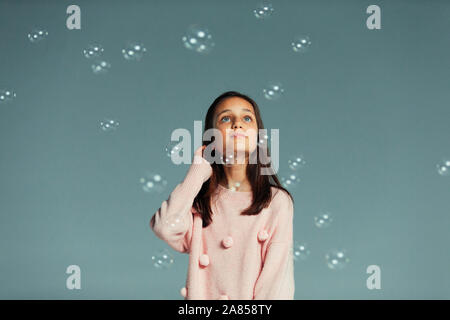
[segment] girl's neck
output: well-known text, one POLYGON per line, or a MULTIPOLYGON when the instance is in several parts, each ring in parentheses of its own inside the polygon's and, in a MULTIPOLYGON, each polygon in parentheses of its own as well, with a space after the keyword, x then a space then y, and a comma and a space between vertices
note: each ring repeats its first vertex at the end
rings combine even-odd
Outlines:
POLYGON ((247 164, 235 164, 231 166, 224 166, 224 170, 226 177, 227 181, 224 181, 223 184, 226 188, 231 189, 235 188, 239 191, 251 191, 251 186, 247 178, 246 172, 247 164))

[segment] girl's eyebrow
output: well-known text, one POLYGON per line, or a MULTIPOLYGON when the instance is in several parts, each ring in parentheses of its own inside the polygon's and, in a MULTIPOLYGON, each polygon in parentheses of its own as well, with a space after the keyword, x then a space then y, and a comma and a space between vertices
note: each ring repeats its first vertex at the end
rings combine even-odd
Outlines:
MULTIPOLYGON (((226 109, 224 110, 219 113, 218 113, 216 117, 217 117, 221 114, 228 111, 232 111, 230 109, 226 109)), ((249 109, 246 108, 241 110, 246 111, 252 113, 254 113, 249 109)))

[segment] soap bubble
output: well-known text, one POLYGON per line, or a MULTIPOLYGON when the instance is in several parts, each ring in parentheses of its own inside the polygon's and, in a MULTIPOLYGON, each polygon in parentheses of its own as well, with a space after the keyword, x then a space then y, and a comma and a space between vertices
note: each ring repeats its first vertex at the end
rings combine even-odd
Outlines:
POLYGON ((11 90, 7 89, 1 89, 0 92, 0 104, 6 104, 10 102, 16 98, 16 93, 11 90))
POLYGON ((233 154, 231 154, 223 156, 223 164, 226 166, 232 166, 235 162, 235 158, 233 154))
POLYGON ((171 141, 166 145, 165 149, 166 155, 170 158, 172 158, 172 155, 180 154, 179 155, 181 158, 183 155, 183 147, 181 142, 177 141, 171 141))
POLYGON ((204 54, 211 52, 211 51, 215 45, 213 38, 209 30, 205 27, 200 25, 195 24, 190 26, 185 34, 182 38, 185 47, 196 52, 204 54))
POLYGON ((447 160, 443 160, 441 161, 436 165, 437 171, 441 176, 446 176, 450 175, 450 161, 448 158, 447 160))
POLYGON ((295 171, 299 168, 302 168, 306 163, 305 158, 304 160, 303 156, 299 155, 300 156, 296 156, 288 160, 288 164, 289 168, 295 171))
POLYGON ((267 147, 268 142, 269 138, 270 137, 266 134, 259 134, 258 141, 257 143, 259 147, 267 147))
POLYGON ((325 257, 327 264, 329 268, 335 270, 342 269, 348 264, 350 260, 347 255, 346 251, 343 249, 333 249, 325 255, 325 257))
POLYGON ((174 263, 174 259, 171 253, 166 249, 162 249, 162 250, 157 251, 152 257, 153 266, 158 269, 166 269, 170 268, 173 264, 174 263))
POLYGON ((295 261, 304 260, 306 260, 310 254, 310 251, 306 243, 302 243, 297 241, 294 241, 294 249, 293 247, 294 259, 295 261))
POLYGON ((321 212, 319 215, 314 217, 315 224, 317 227, 322 229, 325 228, 329 227, 333 220, 333 216, 330 212, 326 211, 325 212, 321 212))
POLYGON ((147 50, 142 43, 134 42, 130 42, 122 49, 122 53, 125 59, 128 60, 137 61, 141 60, 143 56, 147 50))
POLYGON ((282 185, 286 188, 292 188, 296 186, 297 186, 300 181, 300 177, 295 173, 289 173, 285 175, 282 175, 281 177, 281 181, 282 185))
POLYGON ((282 83, 276 82, 272 83, 269 83, 263 90, 264 95, 266 99, 271 100, 276 100, 280 98, 284 92, 284 90, 281 84, 282 83))
POLYGON ((268 18, 273 15, 274 10, 273 6, 270 2, 266 1, 259 3, 255 9, 254 8, 253 12, 256 18, 260 19, 264 19, 268 18))
POLYGON ((105 61, 95 61, 91 66, 92 70, 94 74, 104 74, 108 72, 111 67, 111 64, 105 61))
POLYGON ((83 51, 84 56, 89 59, 93 58, 97 58, 101 56, 103 54, 104 50, 102 46, 95 44, 91 44, 93 45, 90 45, 85 49, 83 51))
POLYGON ((39 42, 44 39, 48 36, 48 32, 46 30, 37 28, 35 29, 33 29, 28 35, 30 42, 35 43, 39 42))
POLYGON ((167 185, 167 182, 160 174, 151 172, 146 172, 143 177, 140 178, 140 181, 142 188, 145 192, 152 193, 159 193, 163 191, 167 185))
POLYGON ((241 184, 240 182, 237 182, 229 184, 229 189, 232 191, 237 191, 241 184), (230 186, 231 184, 231 188, 230 186))
POLYGON ((167 225, 168 229, 174 232, 178 231, 181 228, 179 227, 183 227, 183 220, 180 216, 176 215, 177 216, 172 216, 166 219, 164 222, 167 225))
POLYGON ((291 44, 292 49, 296 52, 303 53, 308 51, 311 45, 311 41, 309 37, 305 35, 300 35, 296 37, 295 37, 291 44))
POLYGON ((100 122, 100 127, 103 131, 107 132, 115 130, 119 127, 119 122, 115 120, 111 119, 105 119, 100 122))

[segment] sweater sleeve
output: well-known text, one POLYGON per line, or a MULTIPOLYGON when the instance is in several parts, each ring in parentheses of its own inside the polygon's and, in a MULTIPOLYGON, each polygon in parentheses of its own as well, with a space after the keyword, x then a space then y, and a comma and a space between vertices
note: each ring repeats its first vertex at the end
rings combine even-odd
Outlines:
POLYGON ((278 208, 276 213, 279 217, 269 242, 263 262, 263 266, 259 276, 255 284, 254 295, 254 300, 293 300, 295 289, 294 269, 293 248, 293 204, 291 198, 284 197, 282 203, 278 208))
POLYGON ((150 221, 150 226, 157 237, 167 242, 169 246, 181 253, 188 253, 192 236, 193 219, 192 210, 193 201, 200 190, 204 182, 208 180, 212 172, 211 166, 207 160, 202 157, 195 156, 193 161, 182 183, 178 184, 172 192, 167 200, 163 201, 162 205, 153 215, 150 221), (198 158, 196 162, 195 158, 198 158))

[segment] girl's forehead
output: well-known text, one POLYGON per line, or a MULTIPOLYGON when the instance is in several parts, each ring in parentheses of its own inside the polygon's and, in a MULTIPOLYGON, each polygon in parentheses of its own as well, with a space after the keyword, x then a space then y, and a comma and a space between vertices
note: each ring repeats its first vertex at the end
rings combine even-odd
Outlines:
POLYGON ((232 98, 228 98, 223 101, 219 104, 215 110, 215 114, 217 114, 224 111, 224 110, 235 111, 239 112, 242 111, 248 111, 254 114, 254 110, 253 105, 246 100, 241 98, 233 97, 232 98))

